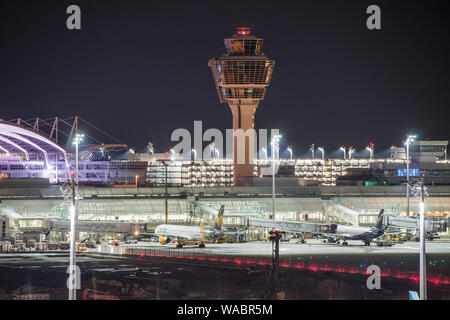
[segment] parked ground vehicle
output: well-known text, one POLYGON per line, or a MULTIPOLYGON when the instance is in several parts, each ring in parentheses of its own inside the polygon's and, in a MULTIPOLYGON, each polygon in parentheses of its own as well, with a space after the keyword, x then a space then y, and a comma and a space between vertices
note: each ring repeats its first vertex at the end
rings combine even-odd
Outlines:
POLYGON ((217 243, 233 243, 234 241, 232 237, 223 237, 225 238, 218 239, 214 242, 217 243))
POLYGON ((76 247, 76 251, 78 252, 82 252, 86 251, 86 245, 83 243, 78 243, 78 241, 75 245, 76 247))
POLYGON ((393 242, 398 243, 402 243, 406 241, 405 238, 405 236, 403 236, 396 234, 393 234, 386 236, 386 239, 391 240, 393 242))
POLYGON ((27 240, 26 244, 26 248, 35 248, 36 244, 36 240, 32 239, 28 239, 30 240, 27 240))
POLYGON ((88 239, 85 243, 87 248, 95 248, 96 246, 96 241, 92 239, 88 239))
POLYGON ((120 242, 120 240, 118 239, 112 239, 108 241, 108 244, 114 246, 119 246, 120 242))
POLYGON ((91 238, 87 238, 83 240, 79 243, 81 243, 85 244, 86 248, 96 248, 97 241, 95 239, 91 238))
POLYGON ((24 251, 26 247, 26 243, 25 243, 21 240, 17 240, 16 243, 17 251, 24 251))
POLYGON ((153 242, 157 242, 158 238, 157 236, 151 233, 143 233, 139 235, 139 237, 140 241, 153 242))
MULTIPOLYGON (((431 241, 435 240, 436 239, 440 239, 440 237, 438 233, 427 232, 425 235, 426 240, 431 241)), ((414 240, 417 242, 419 242, 420 241, 420 237, 421 236, 417 235, 414 240)))
POLYGON ((62 250, 69 250, 70 248, 70 244, 67 242, 60 242, 59 247, 62 250))
POLYGON ((137 244, 138 242, 138 240, 134 238, 130 238, 126 240, 125 243, 128 244, 137 244))
POLYGON ((48 250, 57 250, 59 248, 59 244, 57 243, 48 243, 48 250))
POLYGON ((388 237, 384 237, 382 238, 378 238, 374 240, 374 244, 375 243, 380 247, 384 247, 382 246, 389 247, 393 245, 392 239, 391 241, 388 237))

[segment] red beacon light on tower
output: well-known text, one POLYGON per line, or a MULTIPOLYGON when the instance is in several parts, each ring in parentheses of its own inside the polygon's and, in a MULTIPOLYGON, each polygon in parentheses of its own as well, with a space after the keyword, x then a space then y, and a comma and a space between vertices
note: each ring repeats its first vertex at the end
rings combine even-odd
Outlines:
POLYGON ((247 27, 237 27, 236 29, 236 33, 237 35, 246 36, 250 35, 251 31, 251 28, 247 27))

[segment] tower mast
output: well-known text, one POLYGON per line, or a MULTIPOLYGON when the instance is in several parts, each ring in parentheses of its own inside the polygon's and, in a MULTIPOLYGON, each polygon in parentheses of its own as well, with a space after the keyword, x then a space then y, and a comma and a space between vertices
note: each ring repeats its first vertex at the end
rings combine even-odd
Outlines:
POLYGON ((260 101, 264 99, 266 88, 269 86, 275 62, 266 57, 262 52, 263 39, 253 36, 251 28, 247 27, 238 27, 232 37, 224 40, 226 49, 226 53, 218 58, 210 59, 208 64, 212 71, 220 102, 228 104, 232 112, 233 120, 233 133, 234 185, 251 185, 254 173, 254 163, 255 147, 253 142, 256 138, 254 132, 254 121, 255 113, 260 101), (237 139, 243 139, 240 143, 237 139))

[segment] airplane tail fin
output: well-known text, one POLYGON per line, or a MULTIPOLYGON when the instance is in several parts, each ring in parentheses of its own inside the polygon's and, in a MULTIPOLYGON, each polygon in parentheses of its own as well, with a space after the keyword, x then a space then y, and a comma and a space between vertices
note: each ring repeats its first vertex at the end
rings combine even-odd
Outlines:
POLYGON ((222 205, 215 219, 215 222, 213 228, 217 230, 221 230, 222 223, 223 221, 224 205, 222 205))
POLYGON ((382 229, 383 222, 384 210, 385 209, 381 209, 376 222, 375 227, 375 228, 379 229, 382 229))

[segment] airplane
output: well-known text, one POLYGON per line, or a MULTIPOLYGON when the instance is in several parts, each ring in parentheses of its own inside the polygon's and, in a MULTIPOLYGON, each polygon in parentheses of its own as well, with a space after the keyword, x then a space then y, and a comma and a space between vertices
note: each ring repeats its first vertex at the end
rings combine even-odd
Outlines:
POLYGON ((163 224, 156 227, 155 234, 159 236, 158 241, 163 245, 173 242, 177 243, 177 248, 182 248, 183 245, 196 243, 201 248, 205 247, 205 242, 214 242, 225 234, 221 231, 222 222, 223 222, 224 205, 222 205, 215 219, 214 227, 175 225, 163 224))
POLYGON ((343 240, 343 245, 346 246, 349 244, 345 240, 360 240, 364 242, 366 246, 370 246, 372 240, 381 236, 385 234, 385 227, 383 224, 384 209, 381 209, 376 222, 373 227, 365 227, 347 226, 337 225, 333 234, 328 237, 328 242, 333 243, 340 243, 340 240, 343 240))

